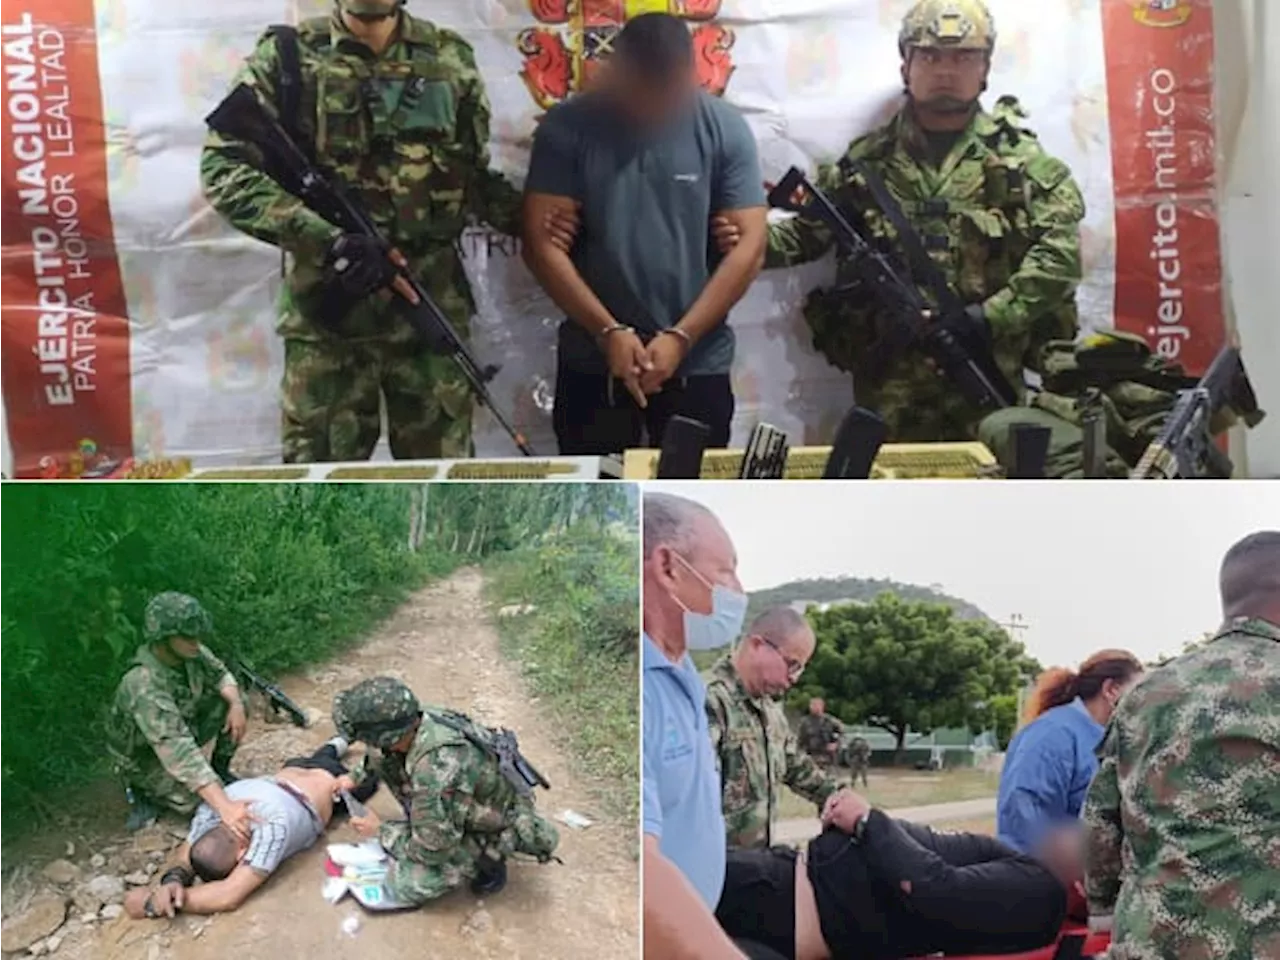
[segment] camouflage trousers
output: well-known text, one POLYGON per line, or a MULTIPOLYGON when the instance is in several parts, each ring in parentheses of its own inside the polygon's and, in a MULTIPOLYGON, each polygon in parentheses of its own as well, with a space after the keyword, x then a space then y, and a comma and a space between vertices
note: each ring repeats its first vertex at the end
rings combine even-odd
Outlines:
POLYGON ((868 768, 867 764, 856 761, 852 761, 848 764, 850 772, 850 783, 855 786, 860 777, 864 786, 869 786, 868 779, 868 768))
POLYGON ((373 341, 310 340, 286 339, 282 397, 282 438, 284 463, 296 463, 368 460, 380 435, 380 399, 385 401, 391 454, 397 459, 465 458, 472 456, 471 427, 472 397, 453 359, 428 352, 415 343, 390 344, 373 341))
POLYGON ((552 824, 537 814, 532 803, 526 799, 520 799, 509 827, 498 834, 472 834, 455 850, 430 863, 424 863, 405 859, 393 861, 385 882, 387 889, 396 899, 406 903, 422 904, 439 898, 470 881, 477 874, 477 860, 482 856, 504 859, 514 853, 521 853, 543 861, 551 857, 558 845, 559 833, 552 824))
MULTIPOLYGON (((146 799, 163 809, 184 817, 192 814, 202 800, 187 786, 166 771, 154 753, 148 752, 125 758, 113 752, 114 769, 125 786, 131 788, 138 799, 146 799)), ((196 713, 189 726, 193 739, 202 747, 214 741, 211 763, 215 770, 226 770, 238 746, 223 729, 227 719, 228 703, 216 693, 196 703, 196 713)))

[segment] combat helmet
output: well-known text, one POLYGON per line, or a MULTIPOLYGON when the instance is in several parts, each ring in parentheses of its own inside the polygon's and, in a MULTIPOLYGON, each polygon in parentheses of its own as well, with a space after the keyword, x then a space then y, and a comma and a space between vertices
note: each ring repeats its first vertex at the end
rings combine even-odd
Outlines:
POLYGON ((360 18, 373 18, 377 19, 394 16, 405 6, 406 0, 350 0, 335 0, 335 4, 341 11, 360 18))
POLYGON ((199 602, 189 595, 175 592, 164 592, 155 596, 148 602, 144 615, 144 636, 148 643, 158 643, 177 637, 198 641, 208 638, 213 632, 212 618, 199 602))
POLYGON ((332 717, 338 732, 348 741, 361 741, 384 751, 404 737, 421 717, 421 705, 415 694, 402 682, 390 677, 380 676, 365 680, 353 687, 338 693, 333 702, 332 717))
POLYGON ((976 49, 991 53, 994 48, 997 36, 993 17, 983 0, 918 0, 903 19, 899 37, 899 52, 905 57, 909 48, 976 49))

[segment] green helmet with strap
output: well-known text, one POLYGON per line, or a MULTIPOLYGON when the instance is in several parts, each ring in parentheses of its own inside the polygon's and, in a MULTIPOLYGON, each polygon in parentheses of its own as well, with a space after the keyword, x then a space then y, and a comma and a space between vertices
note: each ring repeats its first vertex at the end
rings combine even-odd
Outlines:
POLYGON ((160 643, 176 637, 197 641, 202 641, 212 635, 213 629, 211 616, 196 599, 188 595, 175 592, 164 592, 153 597, 148 603, 144 613, 144 636, 148 643, 160 643))
POLYGON ((921 48, 982 50, 989 54, 994 48, 997 36, 993 17, 983 0, 919 0, 908 12, 903 20, 899 38, 899 51, 905 57, 910 49, 921 48))

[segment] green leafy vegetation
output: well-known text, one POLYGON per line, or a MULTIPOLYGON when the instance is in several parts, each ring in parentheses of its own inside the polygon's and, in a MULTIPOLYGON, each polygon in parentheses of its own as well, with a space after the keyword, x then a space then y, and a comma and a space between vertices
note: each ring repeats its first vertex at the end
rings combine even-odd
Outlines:
POLYGON ((824 697, 828 711, 848 723, 864 723, 889 731, 896 739, 900 755, 908 729, 923 734, 942 728, 988 729, 994 722, 992 698, 1015 695, 1041 668, 1001 627, 986 621, 960 619, 951 607, 941 603, 907 602, 886 593, 866 603, 837 606, 808 614, 818 640, 815 653, 799 683, 788 695, 788 706, 801 710, 811 697, 824 697))
MULTIPOLYGON (((490 598, 496 607, 520 608, 520 614, 498 618, 504 646, 522 668, 535 693, 548 700, 570 746, 597 781, 607 807, 633 825, 638 815, 639 708, 638 697, 639 577, 637 528, 615 525, 604 539, 586 523, 577 528, 546 533, 539 544, 495 557, 487 566, 490 598)), ((613 489, 596 485, 592 491, 613 489)))
MULTIPOLYGON (((4 699, 2 788, 12 788, 5 826, 32 812, 57 810, 60 793, 103 776, 102 721, 116 685, 141 640, 141 615, 150 596, 167 589, 193 594, 210 610, 216 631, 209 645, 221 657, 240 656, 269 677, 323 659, 357 643, 411 591, 459 567, 534 543, 547 562, 538 570, 539 590, 573 596, 581 605, 588 571, 601 563, 593 605, 574 607, 605 619, 580 621, 600 641, 599 621, 622 617, 622 560, 604 561, 626 530, 635 554, 636 496, 632 486, 558 484, 486 485, 84 484, 3 487, 3 624, 0 678, 4 699)), ((618 639, 610 649, 630 673, 631 729, 618 734, 617 751, 635 754, 636 696, 634 649, 627 660, 618 639)), ((634 648, 637 582, 633 557, 629 571, 631 641, 634 648)))

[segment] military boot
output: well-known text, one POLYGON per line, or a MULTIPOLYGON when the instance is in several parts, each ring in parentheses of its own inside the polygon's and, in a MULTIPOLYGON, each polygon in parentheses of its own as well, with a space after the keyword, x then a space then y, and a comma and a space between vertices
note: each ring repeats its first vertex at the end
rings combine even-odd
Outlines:
POLYGON ((482 856, 477 863, 478 872, 471 882, 470 889, 477 896, 488 896, 496 894, 504 888, 507 881, 507 870, 505 860, 491 858, 487 856, 482 856))

